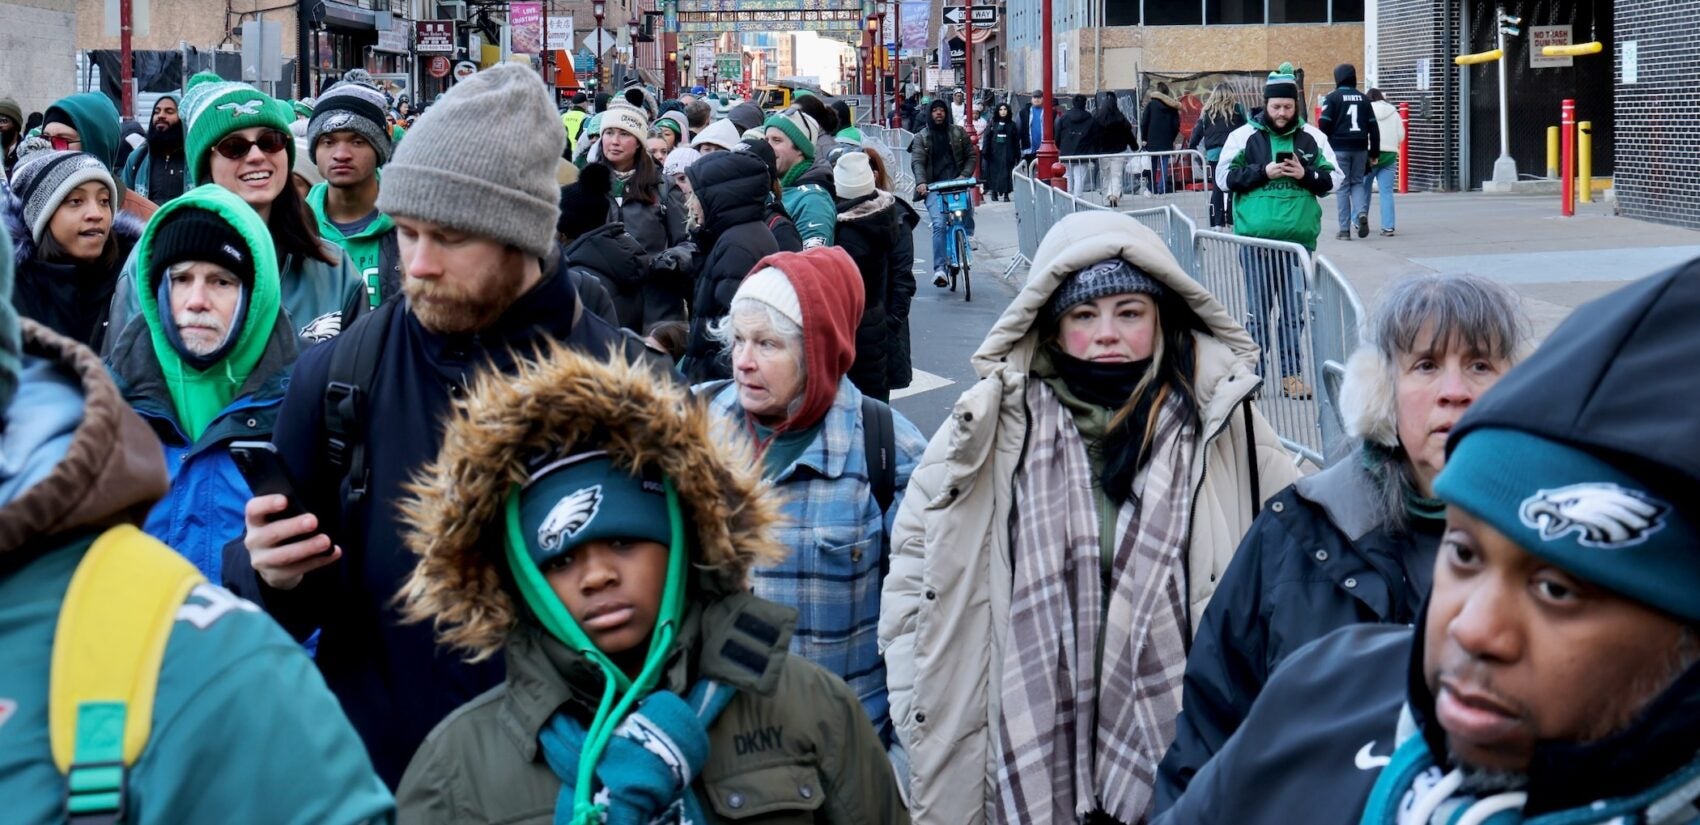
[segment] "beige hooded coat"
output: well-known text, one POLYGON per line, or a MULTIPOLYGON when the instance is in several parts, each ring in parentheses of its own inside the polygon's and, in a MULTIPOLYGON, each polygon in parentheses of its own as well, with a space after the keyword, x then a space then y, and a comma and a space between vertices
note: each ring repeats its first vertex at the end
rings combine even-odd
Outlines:
POLYGON ((1255 407, 1245 402, 1258 386, 1256 344, 1219 301, 1185 273, 1159 237, 1124 214, 1091 211, 1066 217, 1044 238, 1035 256, 1028 281, 971 359, 980 378, 954 405, 952 416, 933 437, 911 482, 896 520, 893 559, 884 586, 878 637, 887 662, 892 718, 911 764, 910 803, 915 823, 985 825, 996 796, 1001 670, 1012 586, 1011 552, 1013 489, 1027 431, 1025 396, 1028 368, 1038 342, 1034 328, 1041 309, 1066 276, 1095 262, 1120 255, 1182 296, 1210 332, 1197 334, 1195 387, 1201 415, 1200 440, 1192 464, 1192 525, 1187 557, 1190 628, 1196 628, 1216 585, 1253 518, 1250 460, 1258 461, 1258 504, 1297 478, 1294 460, 1255 407), (1246 443, 1248 416, 1256 450, 1246 443))

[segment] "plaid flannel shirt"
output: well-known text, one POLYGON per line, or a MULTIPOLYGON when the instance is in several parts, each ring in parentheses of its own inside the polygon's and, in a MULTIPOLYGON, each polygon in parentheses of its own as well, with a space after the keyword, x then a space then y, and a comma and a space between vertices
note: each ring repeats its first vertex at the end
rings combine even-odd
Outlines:
MULTIPOLYGON (((892 742, 885 664, 876 646, 883 555, 890 552, 892 527, 908 480, 927 444, 917 428, 894 409, 893 418, 897 457, 896 494, 888 511, 882 514, 873 495, 863 441, 862 394, 847 378, 840 381, 837 396, 815 441, 772 482, 785 498, 783 510, 787 522, 778 532, 792 553, 780 565, 751 571, 755 595, 799 610, 799 619, 790 650, 840 677, 856 692, 869 718, 886 743, 892 742)), ((746 431, 744 412, 737 400, 736 385, 729 385, 712 396, 711 408, 746 431)))

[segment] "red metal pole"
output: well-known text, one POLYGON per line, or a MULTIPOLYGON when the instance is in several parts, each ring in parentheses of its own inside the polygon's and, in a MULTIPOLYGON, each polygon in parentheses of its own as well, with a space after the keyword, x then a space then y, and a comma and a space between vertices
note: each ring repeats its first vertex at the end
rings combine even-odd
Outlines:
MULTIPOLYGON (((965 99, 964 116, 966 121, 964 128, 971 145, 978 146, 978 139, 975 127, 974 69, 972 0, 963 0, 966 22, 964 30, 965 56, 965 99)), ((974 204, 979 205, 981 201, 979 188, 974 188, 973 193, 974 204)), ((977 161, 970 175, 979 178, 979 166, 977 161)))
POLYGON ((132 44, 132 7, 131 0, 120 0, 121 57, 120 74, 121 87, 120 100, 120 115, 125 118, 133 117, 134 111, 133 91, 132 44))
POLYGON ((1041 0, 1041 51, 1041 71, 1043 96, 1042 109, 1042 139, 1035 158, 1035 175, 1038 180, 1049 182, 1054 186, 1064 179, 1058 167, 1058 150, 1054 140, 1055 101, 1053 87, 1053 62, 1054 56, 1053 35, 1052 0, 1041 0))
POLYGON ((663 50, 664 69, 665 99, 676 99, 680 93, 678 51, 678 37, 676 33, 664 33, 662 46, 663 50))
POLYGON ((1403 127, 1402 132, 1403 136, 1399 148, 1399 159, 1397 193, 1402 194, 1408 193, 1409 175, 1409 136, 1410 106, 1407 102, 1399 104, 1399 114, 1403 127))
POLYGON ((901 21, 901 2, 891 2, 893 20, 893 53, 889 60, 890 75, 892 84, 892 100, 889 127, 894 129, 901 128, 901 108, 903 97, 901 91, 902 26, 901 21))
POLYGON ((1561 212, 1566 217, 1575 216, 1575 99, 1563 99, 1562 104, 1561 131, 1561 212))

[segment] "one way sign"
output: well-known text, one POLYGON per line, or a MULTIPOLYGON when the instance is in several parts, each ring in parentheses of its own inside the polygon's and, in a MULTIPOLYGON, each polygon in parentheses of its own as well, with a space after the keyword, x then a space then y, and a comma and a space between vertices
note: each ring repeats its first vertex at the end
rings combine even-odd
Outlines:
MULTIPOLYGON (((979 29, 989 29, 995 27, 998 17, 998 6, 973 6, 971 11, 974 28, 979 29)), ((960 6, 945 6, 942 11, 943 24, 959 26, 964 24, 969 10, 960 6)))

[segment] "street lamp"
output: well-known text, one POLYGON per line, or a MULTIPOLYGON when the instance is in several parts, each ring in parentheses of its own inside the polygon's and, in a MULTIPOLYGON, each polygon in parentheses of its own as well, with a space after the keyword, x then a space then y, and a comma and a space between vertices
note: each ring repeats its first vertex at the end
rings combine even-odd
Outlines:
POLYGON ((603 71, 603 26, 605 14, 605 0, 593 0, 593 13, 597 26, 597 46, 595 60, 596 87, 600 87, 602 83, 603 71))
POLYGON ((627 21, 628 29, 628 41, 630 45, 630 52, 627 65, 628 72, 627 79, 637 75, 638 59, 636 51, 641 24, 635 14, 627 21))

